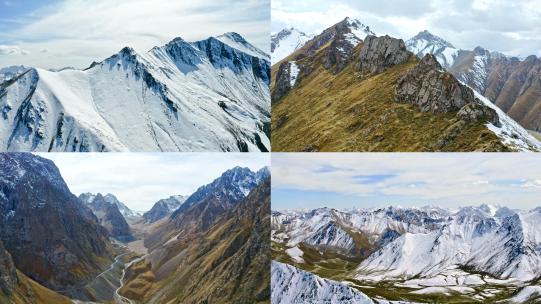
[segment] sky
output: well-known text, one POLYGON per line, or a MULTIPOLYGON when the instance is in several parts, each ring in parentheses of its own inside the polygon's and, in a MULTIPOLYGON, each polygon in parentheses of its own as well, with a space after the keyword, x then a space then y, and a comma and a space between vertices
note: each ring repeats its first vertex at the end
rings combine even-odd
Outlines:
POLYGON ((67 67, 86 68, 94 61, 100 61, 116 53, 126 46, 132 46, 136 51, 144 52, 155 46, 163 45, 177 36, 189 41, 201 40, 228 32, 238 32, 250 42, 268 53, 270 46, 269 30, 270 26, 270 0, 67 0, 0 0, 0 67, 15 65, 23 65, 50 69, 67 67))
POLYGON ((534 153, 515 154, 495 153, 272 153, 272 210, 297 209, 310 209, 322 207, 330 207, 339 209, 385 207, 391 205, 397 205, 406 207, 431 205, 448 208, 486 204, 505 206, 518 209, 532 209, 541 205, 541 157, 534 153))
POLYGON ((270 155, 265 153, 35 153, 39 156, 53 160, 71 191, 76 195, 87 192, 104 194, 111 193, 133 210, 138 211, 145 211, 150 209, 156 201, 174 195, 190 195, 201 186, 211 182, 227 170, 236 166, 247 167, 254 171, 270 164, 270 155))
POLYGON ((273 0, 271 12, 272 20, 271 27, 273 32, 277 32, 284 28, 294 27, 307 33, 317 33, 349 16, 358 19, 378 35, 388 35, 406 40, 425 29, 443 38, 458 48, 472 50, 478 45, 490 50, 502 52, 507 55, 524 57, 530 55, 541 56, 541 4, 539 0, 394 0, 367 1, 349 0, 301 0, 297 1, 281 0, 273 0))

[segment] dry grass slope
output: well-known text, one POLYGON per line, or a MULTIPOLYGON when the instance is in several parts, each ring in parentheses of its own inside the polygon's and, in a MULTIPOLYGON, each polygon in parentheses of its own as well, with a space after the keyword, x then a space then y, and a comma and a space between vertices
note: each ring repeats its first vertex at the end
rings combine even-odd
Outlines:
MULTIPOLYGON (((298 64, 304 62, 311 65, 314 70, 309 76, 301 80, 280 101, 273 101, 272 110, 272 151, 282 152, 305 151, 433 151, 508 151, 497 136, 488 130, 482 123, 466 124, 458 119, 454 114, 437 114, 421 112, 418 108, 412 105, 399 104, 394 101, 394 90, 397 80, 416 64, 418 60, 413 55, 408 62, 396 66, 385 72, 375 75, 362 75, 357 71, 354 57, 346 68, 336 75, 323 68, 326 44, 313 56, 297 60, 298 64)), ((272 69, 273 88, 278 66, 274 65, 272 69)), ((287 58, 295 58, 303 48, 287 58)))

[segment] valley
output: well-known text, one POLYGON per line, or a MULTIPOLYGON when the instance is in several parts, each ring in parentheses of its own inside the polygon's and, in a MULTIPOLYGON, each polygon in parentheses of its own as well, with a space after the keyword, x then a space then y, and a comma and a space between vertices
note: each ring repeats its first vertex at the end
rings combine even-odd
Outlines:
MULTIPOLYGON (((371 299, 366 303, 389 303, 386 301, 402 301, 418 303, 520 303, 539 300, 540 294, 535 291, 538 285, 541 261, 541 256, 536 249, 538 237, 537 229, 531 226, 540 215, 538 209, 527 211, 513 211, 507 208, 483 205, 476 207, 466 207, 453 211, 433 207, 411 208, 390 207, 379 209, 347 211, 325 208, 306 211, 273 212, 272 235, 272 257, 274 261, 306 271, 311 274, 359 292, 371 299), (337 230, 330 234, 325 228, 329 223, 337 225, 337 230), (360 236, 367 241, 359 243, 360 236)), ((302 295, 302 288, 312 288, 307 285, 291 286, 288 288, 300 288, 296 291, 289 291, 289 296, 302 295)), ((273 268, 273 285, 289 284, 281 278, 275 277, 273 268)), ((345 292, 345 297, 349 297, 350 292, 345 292)))
POLYGON ((246 167, 234 167, 224 172, 210 183, 202 186, 189 195, 171 197, 157 201, 152 209, 146 213, 133 211, 113 194, 84 193, 77 197, 71 193, 53 162, 40 156, 24 153, 0 153, 0 161, 6 166, 0 172, 0 271, 0 303, 59 303, 72 301, 76 303, 117 303, 121 304, 210 301, 214 303, 270 303, 270 273, 260 269, 270 269, 270 247, 266 245, 270 231, 270 171, 266 166, 255 172, 246 167), (20 232, 18 223, 32 222, 41 224, 59 221, 47 230, 38 229, 20 232), (49 231, 52 235, 51 241, 40 243, 49 231), (23 245, 35 251, 19 251, 23 245), (37 257, 33 252, 43 253, 37 257))

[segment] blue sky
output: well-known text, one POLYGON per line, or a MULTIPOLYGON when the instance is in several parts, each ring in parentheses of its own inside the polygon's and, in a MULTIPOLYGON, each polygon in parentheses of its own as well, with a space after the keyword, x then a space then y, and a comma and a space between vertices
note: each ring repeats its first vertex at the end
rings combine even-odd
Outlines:
POLYGON ((318 33, 348 16, 358 19, 373 30, 378 35, 389 35, 404 39, 408 39, 425 29, 447 40, 457 48, 472 49, 478 46, 516 56, 541 55, 541 32, 539 28, 541 21, 541 6, 539 0, 387 0, 379 1, 335 0, 331 1, 321 0, 272 0, 272 31, 276 32, 287 27, 295 27, 308 33, 318 33))
POLYGON ((413 206, 433 205, 452 208, 468 205, 493 204, 525 209, 541 206, 541 156, 534 154, 449 153, 283 153, 272 153, 272 208, 276 210, 291 209, 308 209, 327 206, 341 209, 346 208, 362 208, 381 207, 390 205, 413 206))
POLYGON ((270 155, 266 153, 35 153, 40 156, 54 161, 72 192, 77 195, 85 192, 100 193, 112 193, 129 207, 134 210, 140 211, 149 210, 157 200, 166 198, 172 195, 190 195, 199 187, 211 182, 225 171, 236 166, 247 167, 254 171, 270 164, 270 155))
POLYGON ((43 0, 0 0, 0 67, 12 65, 24 65, 45 68, 59 68, 70 66, 81 68, 87 67, 94 61, 100 61, 112 55, 127 45, 133 47, 141 53, 157 45, 162 45, 179 36, 189 41, 204 39, 232 31, 237 32, 258 47, 268 52, 270 47, 269 35, 270 21, 270 0, 227 0, 221 1, 203 0, 43 0))

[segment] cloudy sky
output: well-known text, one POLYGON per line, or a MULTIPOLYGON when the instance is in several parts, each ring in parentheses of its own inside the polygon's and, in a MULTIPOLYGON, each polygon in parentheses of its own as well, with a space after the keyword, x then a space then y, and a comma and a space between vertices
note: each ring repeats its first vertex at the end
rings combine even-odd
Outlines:
POLYGON ((236 166, 248 167, 254 171, 270 164, 270 155, 263 153, 36 153, 40 156, 54 161, 72 192, 76 195, 86 192, 98 193, 111 193, 133 210, 140 211, 149 210, 156 201, 174 195, 190 195, 200 186, 210 183, 225 171, 236 166))
POLYGON ((179 36, 189 41, 203 39, 232 31, 240 33, 249 41, 265 51, 269 51, 270 0, 224 0, 220 1, 208 0, 0 0, 0 67, 19 64, 47 68, 59 68, 69 66, 81 68, 89 66, 94 60, 102 60, 117 52, 125 46, 132 46, 138 51, 143 52, 157 45, 162 45, 179 36))
POLYGON ((407 39, 426 29, 450 42, 456 47, 464 49, 472 49, 478 46, 516 56, 541 55, 541 4, 539 0, 394 0, 367 1, 349 0, 302 0, 298 1, 280 0, 272 0, 272 32, 276 32, 286 27, 295 27, 308 33, 317 33, 348 16, 357 18, 367 25, 378 35, 387 34, 396 37, 407 39))
POLYGON ((459 206, 487 204, 499 205, 522 209, 530 209, 541 205, 541 163, 539 155, 532 154, 450 153, 291 153, 272 153, 272 206, 273 210, 315 208, 324 206, 338 208, 368 208, 392 205, 411 206, 420 206, 431 205, 454 208, 459 206))

